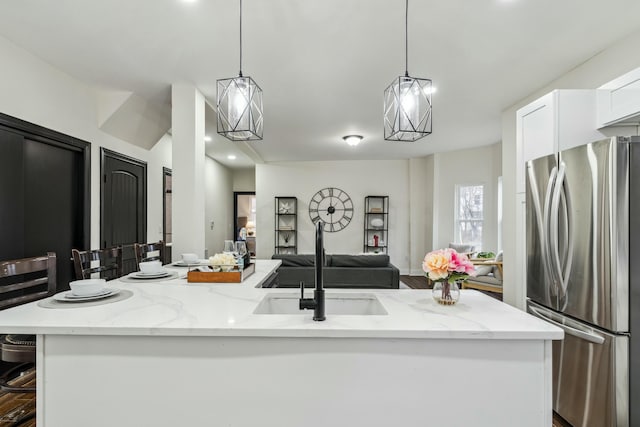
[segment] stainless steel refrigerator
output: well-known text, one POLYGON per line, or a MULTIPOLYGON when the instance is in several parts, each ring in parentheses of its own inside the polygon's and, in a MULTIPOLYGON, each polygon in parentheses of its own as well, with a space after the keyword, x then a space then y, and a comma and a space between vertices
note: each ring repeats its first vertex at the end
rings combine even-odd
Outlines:
POLYGON ((527 235, 527 310, 565 330, 565 340, 553 342, 553 410, 575 427, 640 426, 640 138, 615 137, 577 147, 527 163, 527 235))

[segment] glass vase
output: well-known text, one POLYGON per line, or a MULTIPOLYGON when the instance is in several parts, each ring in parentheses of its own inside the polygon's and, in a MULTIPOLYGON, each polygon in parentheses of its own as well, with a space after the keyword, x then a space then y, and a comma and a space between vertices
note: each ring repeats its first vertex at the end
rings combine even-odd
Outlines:
POLYGON ((439 281, 434 284, 432 291, 432 295, 435 301, 440 304, 447 305, 453 305, 457 303, 459 299, 460 295, 460 290, 457 282, 455 281, 451 283, 444 281, 439 281))

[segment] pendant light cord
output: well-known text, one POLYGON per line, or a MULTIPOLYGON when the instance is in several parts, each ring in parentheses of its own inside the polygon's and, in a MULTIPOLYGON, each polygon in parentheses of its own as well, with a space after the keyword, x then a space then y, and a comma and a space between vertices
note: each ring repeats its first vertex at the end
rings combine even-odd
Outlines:
POLYGON ((406 0, 405 15, 405 76, 409 78, 408 67, 408 0, 406 0))
POLYGON ((240 51, 239 72, 239 77, 242 77, 242 0, 240 0, 240 15, 239 13, 240 19, 240 26, 239 24, 240 34, 239 41, 240 47, 239 51, 240 51))

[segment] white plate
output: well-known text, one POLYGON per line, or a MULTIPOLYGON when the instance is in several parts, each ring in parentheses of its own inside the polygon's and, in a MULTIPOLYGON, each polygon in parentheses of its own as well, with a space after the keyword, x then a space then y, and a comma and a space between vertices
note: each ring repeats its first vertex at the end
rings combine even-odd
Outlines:
POLYGON ((72 295, 71 291, 67 291, 54 295, 53 298, 54 300, 64 302, 81 302, 95 300, 109 297, 120 293, 120 289, 116 288, 107 288, 104 292, 96 295, 88 296, 82 296, 72 295))
POLYGON ((152 273, 134 272, 129 274, 129 277, 135 279, 152 279, 168 277, 171 273, 166 270, 161 272, 156 273, 152 273))
POLYGON ((92 294, 82 295, 75 295, 71 289, 70 293, 65 296, 66 299, 80 299, 88 297, 96 297, 105 295, 110 293, 112 289, 108 288, 103 288, 102 290, 96 293, 92 294))
POLYGON ((197 261, 192 263, 186 263, 182 261, 177 261, 172 264, 173 266, 182 267, 198 266, 201 265, 201 261, 197 261))

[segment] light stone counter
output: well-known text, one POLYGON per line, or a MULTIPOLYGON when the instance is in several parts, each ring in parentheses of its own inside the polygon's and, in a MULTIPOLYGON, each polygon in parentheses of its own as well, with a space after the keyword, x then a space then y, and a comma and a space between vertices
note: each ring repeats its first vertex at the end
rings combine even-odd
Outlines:
MULTIPOLYGON (((242 284, 193 284, 179 278, 171 281, 147 283, 113 282, 109 285, 132 291, 130 298, 108 304, 67 309, 44 308, 33 303, 0 312, 0 330, 6 333, 38 333, 37 380, 38 427, 171 426, 187 425, 248 427, 263 426, 294 427, 303 426, 448 426, 535 427, 551 425, 551 340, 563 338, 563 331, 476 291, 464 291, 456 306, 438 306, 428 290, 327 290, 327 297, 337 294, 375 295, 388 314, 363 316, 328 314, 325 322, 313 322, 311 313, 282 315, 253 313, 266 294, 295 294, 291 289, 257 288, 278 267, 279 261, 257 261, 256 272, 242 284)), ((187 269, 176 269, 183 277, 187 269)))
MULTIPOLYGON (((293 315, 271 315, 253 314, 254 310, 266 294, 280 293, 298 296, 294 289, 256 288, 279 265, 277 260, 259 260, 256 264, 256 272, 243 283, 213 284, 187 283, 186 279, 147 283, 110 282, 110 286, 133 291, 133 297, 114 303, 86 307, 79 303, 75 309, 47 309, 33 303, 0 312, 0 330, 6 333, 81 335, 216 336, 309 337, 355 337, 458 339, 562 339, 562 330, 476 291, 464 290, 459 303, 453 306, 445 306, 435 303, 429 290, 346 290, 326 289, 327 296, 339 294, 358 294, 375 295, 389 315, 358 316, 350 315, 328 315, 325 322, 313 322, 311 310, 293 315)), ((312 296, 312 289, 306 289, 306 296, 312 296)), ((186 269, 176 269, 184 277, 186 269)))

